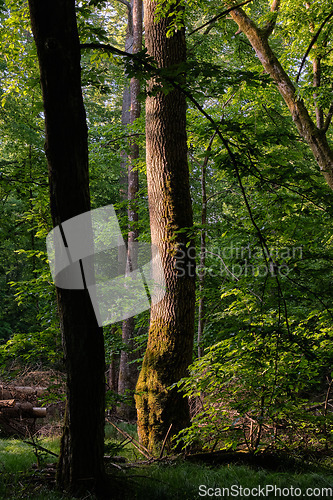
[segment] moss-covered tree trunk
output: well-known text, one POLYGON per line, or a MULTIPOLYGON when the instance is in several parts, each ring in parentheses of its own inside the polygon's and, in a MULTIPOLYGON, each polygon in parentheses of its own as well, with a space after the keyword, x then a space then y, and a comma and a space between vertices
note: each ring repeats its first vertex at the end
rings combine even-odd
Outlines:
MULTIPOLYGON (((51 211, 54 227, 79 214, 90 210, 87 129, 81 89, 80 70, 80 51, 76 20, 74 0, 29 0, 31 22, 38 55, 45 114, 46 142, 45 146, 48 163, 49 173, 51 211)), ((104 442, 104 399, 105 387, 104 364, 104 346, 102 329, 98 326, 87 290, 65 290, 57 288, 57 295, 67 374, 67 405, 65 425, 58 468, 58 484, 63 488, 74 493, 97 490, 101 487, 104 479, 103 452, 104 442)))
MULTIPOLYGON (((192 226, 192 214, 187 157, 186 124, 186 102, 183 94, 176 89, 166 94, 161 91, 146 99, 146 149, 148 192, 152 243, 158 247, 162 259, 167 291, 162 301, 152 306, 148 344, 137 386, 137 393, 136 397, 139 435, 143 444, 153 451, 157 451, 171 426, 170 437, 189 424, 189 414, 188 403, 175 389, 169 390, 170 386, 186 375, 188 366, 192 359, 194 327, 195 277, 194 248, 188 231, 181 231, 192 226)), ((144 3, 145 21, 145 37, 148 54, 154 58, 160 68, 165 68, 183 62, 186 56, 185 36, 182 28, 167 38, 168 18, 155 22, 155 2, 148 0, 144 3)), ((151 80, 150 87, 155 84, 151 80)), ((175 8, 179 9, 178 2, 175 8)))

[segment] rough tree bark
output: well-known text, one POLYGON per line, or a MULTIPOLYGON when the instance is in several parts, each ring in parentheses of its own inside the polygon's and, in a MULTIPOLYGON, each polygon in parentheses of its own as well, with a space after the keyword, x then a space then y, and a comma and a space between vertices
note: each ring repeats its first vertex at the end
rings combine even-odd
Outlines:
MULTIPOLYGON (((54 226, 83 212, 90 210, 88 163, 87 129, 81 89, 80 70, 80 51, 76 20, 74 0, 29 0, 31 23, 38 55, 45 116, 46 138, 45 150, 47 156, 49 172, 51 213, 54 226)), ((67 408, 57 476, 59 486, 71 492, 77 493, 89 490, 98 490, 104 479, 103 451, 104 443, 104 394, 105 390, 104 367, 104 346, 102 329, 98 327, 87 290, 66 290, 57 288, 57 296, 67 372, 67 408)))
MULTIPOLYGON (((121 352, 119 372, 118 389, 118 393, 122 395, 127 394, 133 399, 133 404, 121 404, 119 408, 119 414, 124 418, 130 420, 136 417, 136 412, 133 396, 138 376, 138 372, 136 364, 130 363, 135 359, 133 338, 135 330, 135 322, 133 317, 124 320, 122 327, 122 341, 128 348, 121 352)), ((133 135, 130 141, 130 152, 127 159, 128 167, 128 219, 129 223, 128 244, 128 269, 131 270, 136 268, 135 244, 138 238, 138 213, 135 205, 139 186, 139 176, 136 167, 136 161, 139 157, 139 147, 133 135)), ((138 53, 142 47, 142 0, 132 0, 131 3, 129 26, 132 30, 131 35, 132 42, 131 53, 138 53)), ((130 109, 129 124, 133 124, 136 119, 140 117, 140 103, 138 98, 140 90, 140 83, 137 78, 132 77, 130 83, 130 109)))
MULTIPOLYGON (((275 54, 271 48, 268 39, 274 28, 274 20, 268 23, 266 29, 262 29, 258 28, 251 18, 240 8, 230 11, 231 18, 237 23, 239 28, 247 37, 266 72, 271 76, 288 107, 294 122, 300 134, 308 144, 327 183, 332 190, 333 188, 333 152, 329 145, 326 135, 328 126, 332 117, 328 115, 328 123, 324 127, 318 128, 312 119, 302 99, 298 98, 294 85, 275 54)), ((271 7, 271 11, 277 15, 280 2, 279 0, 274 0, 271 7)))
MULTIPOLYGON (((167 439, 189 424, 189 411, 187 401, 170 386, 186 375, 188 366, 192 359, 194 326, 195 288, 195 273, 194 246, 188 231, 183 229, 192 227, 192 214, 187 157, 186 128, 186 102, 184 96, 179 90, 175 89, 166 94, 160 91, 155 95, 148 96, 146 102, 146 152, 149 207, 152 243, 158 247, 160 253, 165 276, 167 293, 160 302, 152 306, 148 343, 136 390, 136 398, 138 418, 138 431, 142 443, 152 451, 157 451, 172 425, 167 439)), ((185 60, 186 50, 184 29, 180 29, 167 38, 169 22, 167 17, 156 22, 155 15, 156 2, 148 0, 144 3, 145 17, 145 37, 148 54, 153 57, 159 67, 169 67, 185 60)), ((180 9, 178 0, 173 9, 180 9)), ((154 86, 154 81, 150 81, 149 90, 154 86)))

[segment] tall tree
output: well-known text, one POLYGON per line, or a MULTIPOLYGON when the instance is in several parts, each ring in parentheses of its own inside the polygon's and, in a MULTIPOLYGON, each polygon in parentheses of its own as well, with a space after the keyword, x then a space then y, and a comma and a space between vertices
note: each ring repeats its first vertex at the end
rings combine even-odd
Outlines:
MULTIPOLYGON (((74 0, 29 0, 30 13, 32 29, 37 49, 44 106, 46 134, 45 152, 47 156, 49 172, 51 213, 54 226, 90 209, 88 162, 87 129, 81 89, 80 70, 80 51, 74 0)), ((58 468, 58 484, 67 490, 77 492, 94 489, 102 484, 104 476, 103 455, 104 433, 104 349, 102 329, 98 327, 87 290, 66 290, 57 288, 57 296, 67 371, 67 407, 58 468)))
MULTIPOLYGON (((129 204, 128 211, 129 230, 128 237, 128 262, 127 266, 129 271, 136 268, 136 244, 138 236, 138 213, 135 205, 139 186, 139 176, 136 161, 139 157, 139 147, 134 135, 130 141, 130 151, 127 158, 128 166, 128 200, 129 204)), ((138 375, 137 366, 133 362, 135 354, 133 353, 134 347, 133 339, 135 331, 135 325, 134 316, 123 321, 122 330, 122 339, 127 348, 121 352, 119 371, 118 392, 123 395, 127 393, 134 393, 138 375)), ((142 0, 132 0, 128 18, 128 32, 127 39, 131 37, 132 43, 130 49, 130 53, 137 54, 142 48, 142 0)), ((133 124, 140 116, 140 101, 139 103, 140 83, 137 77, 132 77, 130 83, 130 103, 129 124, 133 124)), ((122 416, 128 419, 135 417, 135 407, 132 395, 133 404, 121 404, 119 409, 122 416)), ((122 111, 129 112, 126 109, 122 111)))
MULTIPOLYGON (((186 99, 178 88, 168 92, 159 87, 149 94, 146 101, 146 151, 148 195, 152 243, 160 252, 166 283, 166 294, 160 302, 152 305, 148 343, 137 385, 136 398, 138 417, 138 430, 141 441, 152 450, 157 450, 166 436, 170 437, 188 424, 189 420, 188 404, 172 385, 185 375, 192 358, 194 327, 195 285, 195 271, 194 250, 190 234, 192 223, 192 213, 187 156, 186 117, 186 99)), ((169 68, 185 61, 186 55, 185 33, 183 28, 169 32, 172 18, 168 15, 160 19, 156 15, 156 2, 148 0, 144 3, 146 49, 149 55, 155 59, 158 68, 169 68)), ((181 2, 177 1, 172 13, 182 16, 181 2)), ((148 93, 157 85, 153 78, 148 87, 148 93)))
MULTIPOLYGON (((316 114, 316 124, 313 120, 307 106, 297 91, 297 84, 299 73, 295 84, 281 63, 276 53, 273 49, 269 41, 277 22, 280 6, 280 0, 272 0, 269 19, 263 28, 259 28, 252 18, 241 8, 235 8, 230 13, 233 20, 237 23, 239 30, 245 34, 248 39, 265 70, 273 79, 290 112, 299 133, 309 146, 328 185, 333 189, 333 153, 327 138, 327 132, 333 116, 333 102, 331 102, 325 118, 322 107, 318 100, 317 92, 320 85, 320 65, 323 55, 314 57, 313 72, 314 87, 316 90, 314 94, 316 102, 315 110, 316 114)), ((333 16, 332 10, 322 22, 312 39, 305 55, 307 56, 324 26, 333 16)), ((309 9, 310 3, 303 5, 304 12, 309 9)), ((312 22, 310 28, 313 33, 314 28, 312 22)))

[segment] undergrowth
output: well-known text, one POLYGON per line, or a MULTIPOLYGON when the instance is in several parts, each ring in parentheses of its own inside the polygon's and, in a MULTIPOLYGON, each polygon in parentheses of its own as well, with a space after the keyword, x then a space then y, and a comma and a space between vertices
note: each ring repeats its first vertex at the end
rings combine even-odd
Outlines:
MULTIPOLYGON (((287 496, 287 492, 301 491, 305 496, 308 488, 316 488, 314 496, 318 498, 329 498, 330 488, 333 494, 333 466, 332 459, 326 459, 326 463, 319 463, 305 471, 288 471, 287 467, 281 472, 270 471, 261 467, 252 467, 227 463, 222 466, 209 466, 202 463, 191 463, 181 458, 174 460, 165 459, 161 462, 148 463, 142 456, 140 462, 131 444, 123 444, 123 437, 110 426, 106 426, 106 453, 110 458, 106 461, 107 471, 118 495, 110 491, 109 499, 118 498, 126 500, 194 500, 202 498, 228 498, 225 488, 229 488, 229 498, 235 497, 235 492, 239 498, 255 498, 249 492, 253 488, 273 486, 285 493, 279 497, 288 498, 295 498, 294 494, 287 496), (114 455, 126 457, 127 464, 111 460, 114 455), (241 486, 243 490, 243 496, 239 495, 241 486), (218 493, 224 493, 223 497, 218 493)), ((54 477, 50 481, 48 471, 54 469, 56 458, 44 453, 39 458, 40 466, 36 466, 36 457, 33 447, 17 439, 2 439, 0 443, 0 499, 7 500, 27 499, 32 500, 69 500, 73 498, 63 494, 55 489, 54 477)), ((39 442, 42 446, 55 453, 59 452, 59 438, 47 438, 39 442)), ((129 427, 124 424, 121 428, 136 438, 135 426, 129 427)), ((278 498, 275 492, 266 494, 265 498, 278 498)), ((95 498, 87 495, 86 500, 95 498)))

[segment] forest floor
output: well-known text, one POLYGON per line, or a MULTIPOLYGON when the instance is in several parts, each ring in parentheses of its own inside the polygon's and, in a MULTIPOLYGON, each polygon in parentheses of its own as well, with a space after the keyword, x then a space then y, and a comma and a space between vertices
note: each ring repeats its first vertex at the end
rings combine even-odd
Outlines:
MULTIPOLYGON (((214 453, 191 456, 164 457, 158 460, 147 460, 129 439, 125 440, 118 430, 124 431, 130 436, 137 438, 135 424, 118 422, 116 428, 108 423, 105 428, 105 463, 112 487, 109 498, 127 500, 194 500, 202 498, 291 498, 300 497, 307 498, 333 498, 333 455, 322 453, 305 456, 275 454, 257 455, 246 453, 214 453)), ((59 453, 61 424, 64 406, 62 398, 57 399, 57 394, 63 394, 63 381, 56 373, 42 375, 37 372, 15 381, 18 386, 49 387, 52 377, 52 390, 43 395, 38 404, 48 407, 48 418, 39 419, 37 434, 30 433, 33 438, 0 435, 0 499, 7 500, 29 499, 27 500, 63 500, 72 498, 56 490, 55 483, 56 461, 59 453)), ((84 500, 94 499, 94 495, 87 495, 84 500)))
MULTIPOLYGON (((296 461, 281 462, 279 467, 267 460, 266 467, 263 463, 250 465, 236 464, 231 459, 222 464, 208 463, 201 456, 198 461, 188 460, 183 457, 166 457, 161 460, 149 461, 137 458, 136 451, 130 444, 123 449, 119 438, 114 438, 114 429, 108 426, 107 433, 108 454, 113 443, 115 455, 106 460, 106 467, 114 491, 109 495, 110 500, 114 498, 125 500, 165 500, 169 499, 184 500, 193 500, 205 497, 224 498, 261 498, 291 498, 300 497, 333 498, 333 459, 329 457, 322 457, 321 461, 296 461)), ((71 497, 63 494, 55 489, 55 457, 16 438, 0 439, 0 498, 6 500, 30 499, 35 500, 71 499, 71 497)), ((59 453, 59 437, 48 437, 38 440, 38 444, 55 454, 59 453)), ((84 500, 94 499, 94 495, 87 495, 84 500)), ((127 431, 131 433, 131 428, 127 427, 127 431)))

